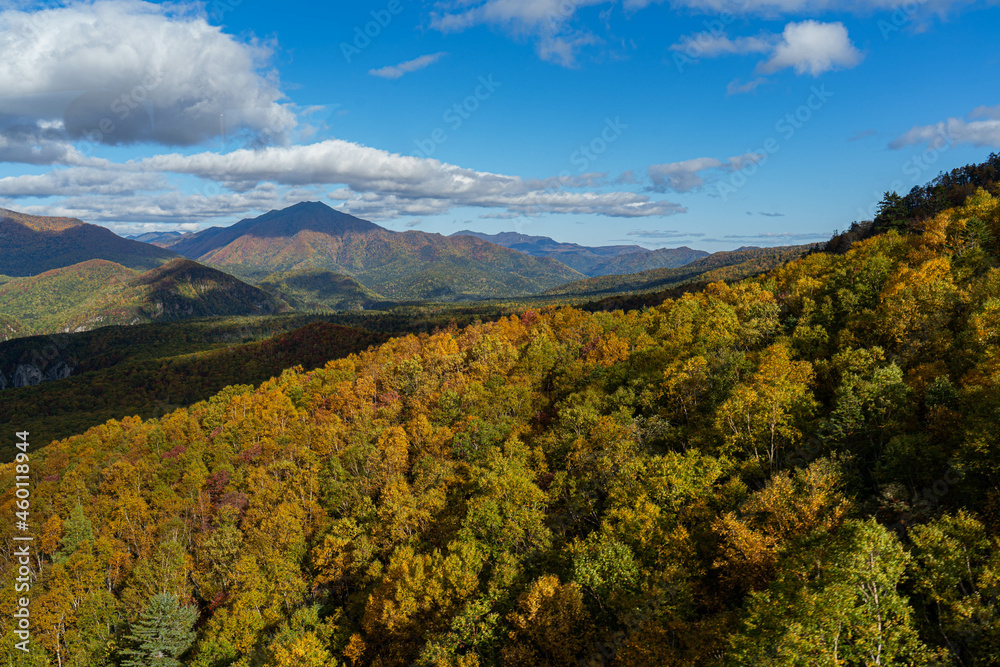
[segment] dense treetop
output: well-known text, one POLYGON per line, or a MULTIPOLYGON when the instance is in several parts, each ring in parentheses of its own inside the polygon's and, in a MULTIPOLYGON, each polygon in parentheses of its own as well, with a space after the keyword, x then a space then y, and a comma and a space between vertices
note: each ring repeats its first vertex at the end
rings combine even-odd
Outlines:
MULTIPOLYGON (((258 386, 237 386, 156 420, 122 419, 47 446, 32 462, 38 555, 33 562, 33 615, 40 647, 25 664, 125 665, 159 627, 164 645, 188 665, 875 665, 992 665, 1000 661, 1000 458, 1000 267, 1000 198, 981 188, 960 205, 926 218, 917 232, 888 230, 839 253, 814 253, 734 285, 720 282, 642 310, 588 313, 568 307, 531 310, 491 322, 398 338, 308 372, 292 369, 258 386)), ((12 465, 7 465, 0 511, 13 514, 12 465)), ((2 649, 11 651, 10 618, 2 618, 2 649)), ((5 580, 15 565, 4 550, 5 580)), ((9 582, 0 605, 10 609, 9 582)))

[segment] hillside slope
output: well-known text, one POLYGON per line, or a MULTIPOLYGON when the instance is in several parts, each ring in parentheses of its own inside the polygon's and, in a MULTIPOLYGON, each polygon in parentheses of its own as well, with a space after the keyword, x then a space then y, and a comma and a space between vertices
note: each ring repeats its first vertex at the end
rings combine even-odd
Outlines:
POLYGON ((51 270, 70 266, 91 260, 105 260, 133 269, 145 271, 178 257, 177 253, 144 243, 119 237, 108 229, 75 219, 33 216, 0 209, 0 274, 15 277, 33 276, 51 270))
POLYGON ((516 296, 538 293, 556 285, 580 278, 581 274, 553 260, 532 257, 470 237, 448 237, 416 231, 394 232, 335 210, 321 203, 305 202, 281 211, 273 211, 258 218, 242 221, 230 227, 209 229, 178 242, 170 249, 250 281, 259 282, 272 273, 321 269, 349 275, 367 288, 392 299, 426 299, 447 300, 516 296))
POLYGON ((682 284, 698 281, 737 280, 755 275, 774 268, 816 247, 814 245, 752 248, 715 253, 677 268, 655 269, 633 273, 595 277, 573 282, 549 290, 544 294, 554 296, 601 297, 617 294, 660 291, 682 284))
POLYGON ((658 268, 672 268, 682 266, 708 255, 709 253, 684 247, 649 250, 637 245, 595 246, 584 246, 574 243, 558 242, 548 237, 527 235, 514 232, 492 234, 463 230, 450 236, 472 236, 537 257, 547 257, 558 261, 588 276, 597 276, 622 273, 631 273, 658 268))
POLYGON ((349 276, 324 269, 304 270, 271 274, 259 284, 260 288, 298 310, 323 310, 334 311, 364 309, 385 301, 381 296, 365 287, 349 276))
MULTIPOLYGON (((720 283, 642 311, 588 314, 571 308, 553 308, 434 334, 400 338, 309 372, 292 370, 257 387, 239 386, 154 421, 125 418, 31 452, 32 514, 40 536, 31 591, 39 662, 109 667, 133 644, 128 635, 145 612, 188 606, 175 623, 179 635, 194 633, 181 659, 188 665, 579 665, 722 665, 825 664, 987 665, 996 663, 1000 534, 998 504, 1000 374, 1000 198, 982 191, 962 207, 927 220, 920 234, 887 233, 855 244, 843 254, 814 253, 733 286, 720 283)), ((14 467, 5 466, 3 506, 14 507, 14 467)), ((17 562, 1 561, 6 591, 17 575, 17 562)), ((2 522, 0 538, 12 540, 14 522, 2 522)), ((15 649, 0 644, 2 661, 15 649)))
POLYGON ((36 276, 13 279, 0 285, 0 315, 8 319, 8 326, 22 335, 84 330, 115 324, 133 324, 152 321, 168 321, 193 317, 224 316, 274 313, 285 307, 281 302, 263 291, 222 272, 179 257, 143 274, 105 260, 92 260, 68 267, 48 271, 36 276))

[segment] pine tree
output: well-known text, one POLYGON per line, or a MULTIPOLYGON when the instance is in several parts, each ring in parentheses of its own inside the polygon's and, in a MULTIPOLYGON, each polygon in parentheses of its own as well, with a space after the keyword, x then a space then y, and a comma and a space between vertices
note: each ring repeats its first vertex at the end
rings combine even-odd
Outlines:
POLYGON ((195 638, 192 628, 197 618, 197 612, 193 607, 181 606, 177 597, 171 594, 158 594, 151 598, 146 610, 138 621, 132 625, 131 632, 125 639, 131 647, 122 651, 125 661, 121 664, 125 667, 180 667, 184 664, 175 659, 191 646, 195 638))

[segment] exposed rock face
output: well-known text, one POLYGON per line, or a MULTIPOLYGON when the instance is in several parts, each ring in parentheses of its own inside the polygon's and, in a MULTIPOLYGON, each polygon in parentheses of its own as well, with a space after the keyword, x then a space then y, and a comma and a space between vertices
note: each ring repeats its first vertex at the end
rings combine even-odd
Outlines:
POLYGON ((75 373, 80 364, 73 354, 68 351, 64 342, 58 337, 40 337, 0 343, 0 390, 34 386, 44 382, 61 380, 69 377, 75 373))
POLYGON ((13 379, 13 386, 18 387, 33 386, 41 383, 44 376, 42 370, 37 366, 30 364, 20 364, 15 368, 13 379))
POLYGON ((72 374, 74 369, 69 364, 62 360, 58 360, 47 368, 43 374, 43 381, 51 381, 64 379, 68 377, 72 374))

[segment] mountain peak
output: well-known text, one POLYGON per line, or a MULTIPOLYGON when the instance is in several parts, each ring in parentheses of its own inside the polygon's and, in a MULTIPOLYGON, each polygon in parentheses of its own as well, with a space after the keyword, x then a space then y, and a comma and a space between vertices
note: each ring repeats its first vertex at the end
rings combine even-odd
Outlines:
POLYGON ((198 258, 227 245, 244 236, 265 239, 291 238, 303 232, 317 232, 332 236, 338 236, 350 233, 364 233, 383 229, 377 225, 337 210, 321 202, 305 201, 283 209, 273 210, 255 218, 244 219, 228 227, 213 227, 184 238, 170 246, 171 250, 190 258, 198 258))
POLYGON ((25 277, 95 259, 107 260, 130 268, 144 271, 159 265, 177 255, 172 252, 140 242, 121 238, 105 227, 89 224, 73 218, 36 216, 0 209, 0 234, 3 238, 3 251, 0 255, 0 274, 11 276, 25 277))

